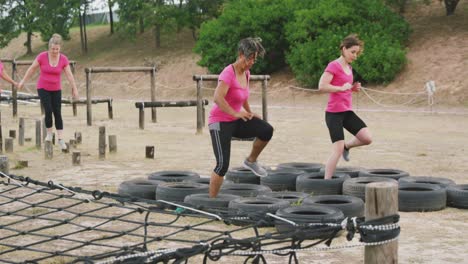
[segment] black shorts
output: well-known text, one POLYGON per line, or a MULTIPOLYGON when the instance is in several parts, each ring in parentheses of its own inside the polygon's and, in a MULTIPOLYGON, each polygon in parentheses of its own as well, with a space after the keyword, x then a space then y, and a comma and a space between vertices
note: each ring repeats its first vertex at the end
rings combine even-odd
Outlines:
POLYGON ((326 112, 325 117, 326 123, 328 128, 332 143, 337 141, 344 140, 344 134, 343 127, 352 134, 355 135, 363 128, 367 127, 365 123, 352 111, 347 111, 345 112, 338 112, 336 113, 326 112))

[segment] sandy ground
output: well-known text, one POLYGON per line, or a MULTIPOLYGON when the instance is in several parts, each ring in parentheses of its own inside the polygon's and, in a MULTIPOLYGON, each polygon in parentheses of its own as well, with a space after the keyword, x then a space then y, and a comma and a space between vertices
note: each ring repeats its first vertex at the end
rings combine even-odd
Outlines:
MULTIPOLYGON (((107 106, 103 104, 93 106, 93 126, 86 126, 86 107, 79 107, 77 117, 73 117, 71 107, 63 107, 66 140, 72 138, 75 130, 83 133, 83 144, 77 147, 82 154, 82 166, 71 166, 71 154, 62 154, 56 146, 53 161, 46 161, 42 152, 34 148, 34 120, 41 116, 37 105, 19 105, 19 117, 26 117, 26 137, 33 137, 32 141, 20 147, 16 140, 14 153, 8 155, 12 174, 21 175, 44 181, 52 180, 57 183, 89 189, 116 191, 119 183, 125 180, 142 177, 151 172, 163 170, 190 170, 208 176, 215 162, 208 132, 206 127, 201 135, 196 135, 195 107, 158 109, 158 123, 151 123, 150 111, 146 111, 146 130, 138 129, 138 112, 131 101, 118 100, 114 106, 114 120, 107 120, 107 106), (105 126, 107 135, 117 135, 118 151, 115 155, 106 153, 106 160, 98 160, 98 126, 105 126), (155 145, 155 159, 145 159, 145 145, 155 145), (13 169, 17 160, 29 160, 29 168, 13 169)), ((414 176, 436 176, 449 178, 460 184, 468 184, 466 175, 468 171, 467 144, 468 116, 461 114, 433 114, 410 112, 424 108, 413 108, 400 112, 388 112, 360 110, 358 114, 366 121, 374 137, 374 143, 370 146, 352 151, 349 165, 370 168, 393 168, 407 171, 414 176)), ((266 165, 275 165, 282 162, 326 162, 331 146, 323 119, 323 107, 326 97, 319 95, 304 95, 291 102, 272 100, 269 107, 269 120, 276 130, 273 139, 259 160, 266 165)), ((399 247, 399 263, 464 263, 468 257, 466 247, 468 240, 464 234, 468 227, 468 211, 450 208, 438 212, 426 213, 401 213, 402 230, 399 247)), ((362 263, 363 249, 356 248, 326 253, 301 253, 303 263, 362 263)), ((238 166, 250 150, 250 142, 232 142, 231 166, 238 166)), ((18 128, 18 119, 11 118, 11 107, 1 106, 3 136, 8 135, 8 130, 18 128)), ((255 111, 261 112, 259 98, 254 96, 251 101, 255 111)), ((271 256, 266 258, 274 263, 284 263, 285 259, 271 256)), ((361 109, 367 108, 362 103, 361 109)), ((346 165, 341 160, 340 165, 346 165)))

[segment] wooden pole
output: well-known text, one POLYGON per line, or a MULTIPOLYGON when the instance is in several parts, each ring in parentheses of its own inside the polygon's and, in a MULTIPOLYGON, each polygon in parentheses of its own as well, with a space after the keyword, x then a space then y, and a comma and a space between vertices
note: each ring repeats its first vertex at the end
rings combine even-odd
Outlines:
POLYGON ((99 127, 99 159, 105 159, 106 147, 106 143, 105 128, 106 127, 103 126, 99 127))
POLYGON ((37 149, 41 149, 41 140, 42 142, 41 133, 41 122, 40 120, 36 120, 36 147, 37 149))
POLYGON ((5 174, 9 174, 9 161, 7 156, 5 155, 1 155, 0 158, 0 171, 4 173, 5 174))
POLYGON ((87 69, 85 70, 86 76, 86 87, 87 105, 87 125, 90 126, 92 125, 92 109, 91 98, 92 94, 91 87, 91 78, 89 69, 87 69))
POLYGON ((77 116, 77 105, 74 101, 72 104, 73 114, 73 116, 77 116))
POLYGON ((144 107, 140 107, 139 110, 139 127, 140 129, 144 129, 145 117, 144 107))
POLYGON ((154 146, 146 146, 146 158, 149 158, 154 159, 154 146))
POLYGON ((44 158, 47 160, 51 160, 53 157, 53 146, 51 141, 44 141, 44 158))
MULTIPOLYGON (((153 66, 153 70, 151 72, 151 101, 154 102, 156 101, 156 93, 155 76, 155 69, 153 66)), ((155 123, 157 122, 156 108, 152 107, 151 109, 152 115, 152 122, 155 123)))
POLYGON ((72 153, 72 163, 75 167, 76 166, 81 164, 81 156, 80 152, 76 152, 76 151, 72 153))
POLYGON ((1 111, 0 114, 0 153, 3 153, 3 139, 2 130, 2 126, 1 111))
POLYGON ((25 126, 25 122, 24 118, 20 118, 19 121, 19 129, 18 142, 19 146, 23 146, 24 144, 24 134, 25 126))
POLYGON ((112 106, 113 100, 111 99, 109 99, 108 104, 108 115, 109 119, 111 119, 112 121, 113 117, 113 104, 112 106))
MULTIPOLYGON (((17 105, 18 107, 17 98, 17 87, 13 85, 12 86, 12 92, 13 104, 12 102, 13 109, 12 107, 13 113, 12 112, 14 118, 15 117, 17 116, 17 105)), ((15 59, 12 63, 12 74, 11 78, 14 80, 16 73, 16 62, 15 59)))
POLYGON ((42 141, 44 141, 47 135, 47 130, 45 122, 45 118, 43 118, 42 121, 42 141))
POLYGON ((109 153, 116 153, 117 151, 117 140, 116 135, 109 135, 109 153))
POLYGON ((262 82, 262 113, 263 119, 264 121, 268 121, 267 103, 267 83, 268 83, 267 79, 264 79, 262 82))
MULTIPOLYGON (((374 219, 396 214, 398 213, 398 183, 396 182, 379 182, 371 183, 366 185, 365 208, 365 220, 368 221, 374 219)), ((396 240, 382 245, 374 246, 365 246, 365 257, 364 264, 394 264, 398 263, 398 241, 396 240)))
POLYGON ((202 133, 203 125, 203 112, 202 107, 203 107, 202 103, 202 99, 201 80, 197 80, 197 134, 201 134, 202 133))

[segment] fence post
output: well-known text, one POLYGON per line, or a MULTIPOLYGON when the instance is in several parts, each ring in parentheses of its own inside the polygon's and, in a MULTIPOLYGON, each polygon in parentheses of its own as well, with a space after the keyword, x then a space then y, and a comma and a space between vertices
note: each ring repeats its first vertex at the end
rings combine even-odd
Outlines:
POLYGON ((2 127, 1 112, 0 113, 0 153, 3 153, 3 142, 2 127))
POLYGON ((202 98, 201 81, 197 79, 196 81, 197 83, 197 134, 201 134, 202 133, 203 125, 203 105, 202 98))
POLYGON ((37 149, 41 149, 41 140, 42 142, 41 133, 41 122, 40 120, 36 120, 36 147, 37 149))
POLYGON ((106 145, 105 128, 106 127, 103 126, 99 127, 99 157, 100 159, 104 159, 105 157, 106 149, 106 145))
POLYGON ((91 87, 91 75, 90 77, 91 70, 90 68, 86 68, 85 70, 86 76, 86 87, 87 105, 87 125, 90 126, 92 125, 92 109, 91 98, 92 94, 91 87))
POLYGON ((264 121, 268 121, 267 103, 267 78, 265 75, 265 79, 262 82, 262 116, 264 121))
POLYGON ((19 146, 23 146, 24 144, 24 134, 25 126, 25 122, 24 118, 20 118, 19 121, 18 139, 18 142, 19 146))
MULTIPOLYGON (((156 93, 155 76, 155 69, 153 66, 153 70, 151 72, 151 101, 154 102, 156 101, 156 93)), ((157 122, 156 107, 152 107, 151 109, 152 115, 152 122, 155 123, 157 122)))
MULTIPOLYGON (((12 89, 13 105, 12 103, 13 109, 12 107, 13 113, 13 117, 16 117, 17 115, 17 105, 18 107, 17 98, 17 87, 13 85, 12 84, 12 89)), ((16 68, 16 59, 14 59, 12 63, 12 74, 11 78, 14 80, 15 80, 16 68)))

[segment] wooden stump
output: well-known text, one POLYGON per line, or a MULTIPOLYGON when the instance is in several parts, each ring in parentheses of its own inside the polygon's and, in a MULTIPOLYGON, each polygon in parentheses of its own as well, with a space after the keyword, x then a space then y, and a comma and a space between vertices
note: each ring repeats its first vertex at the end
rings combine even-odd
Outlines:
POLYGON ((117 151, 117 142, 116 135, 109 135, 109 153, 116 153, 117 151))
POLYGON ((5 141, 5 152, 8 153, 12 153, 13 151, 13 145, 14 139, 12 138, 6 138, 5 141))
POLYGON ((99 159, 105 159, 106 147, 106 138, 105 134, 106 134, 104 125, 103 127, 102 125, 100 128, 99 126, 99 159))
MULTIPOLYGON (((396 214, 398 213, 398 183, 396 182, 379 182, 371 183, 366 185, 365 208, 365 220, 368 221, 374 219, 396 214)), ((365 253, 364 264, 394 264, 398 263, 398 240, 378 246, 365 246, 365 253)))
POLYGON ((77 147, 76 140, 74 139, 70 139, 69 143, 70 149, 76 149, 77 147))
POLYGON ((81 144, 82 142, 82 136, 81 132, 75 132, 75 136, 76 144, 81 144))
POLYGON ((44 144, 44 155, 45 159, 49 160, 53 158, 53 145, 51 141, 45 141, 44 144))
POLYGON ((20 118, 19 120, 18 141, 19 146, 23 146, 24 144, 24 134, 25 126, 25 122, 24 118, 20 118))
POLYGON ((15 139, 16 137, 16 130, 9 130, 9 137, 15 139))
POLYGON ((4 173, 5 174, 9 174, 9 162, 8 157, 4 155, 0 155, 0 171, 4 173))
POLYGON ((139 108, 139 127, 140 129, 144 129, 145 117, 144 107, 140 107, 142 108, 139 108))
POLYGON ((40 120, 36 120, 36 147, 37 149, 41 149, 41 140, 42 142, 41 133, 41 122, 40 120))
POLYGON ((146 146, 146 158, 149 158, 154 159, 154 146, 146 146))
POLYGON ((76 166, 81 164, 81 154, 80 152, 76 152, 76 151, 72 153, 72 164, 76 166))

